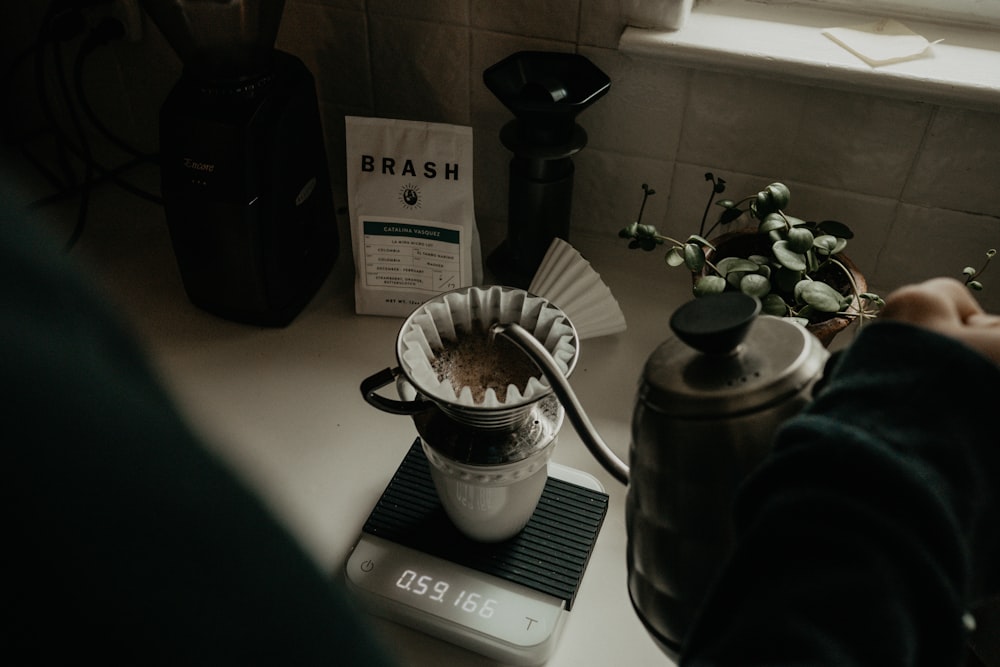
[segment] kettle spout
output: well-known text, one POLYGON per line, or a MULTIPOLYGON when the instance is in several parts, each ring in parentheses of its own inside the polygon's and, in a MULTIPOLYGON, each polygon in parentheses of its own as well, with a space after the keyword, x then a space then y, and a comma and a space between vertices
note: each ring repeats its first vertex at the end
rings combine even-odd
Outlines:
POLYGON ((568 382, 545 347, 531 334, 517 323, 502 324, 498 323, 491 326, 490 337, 502 336, 513 343, 533 360, 548 380, 556 396, 562 404, 570 421, 584 443, 594 456, 615 479, 624 484, 628 484, 629 468, 607 445, 593 426, 568 382))

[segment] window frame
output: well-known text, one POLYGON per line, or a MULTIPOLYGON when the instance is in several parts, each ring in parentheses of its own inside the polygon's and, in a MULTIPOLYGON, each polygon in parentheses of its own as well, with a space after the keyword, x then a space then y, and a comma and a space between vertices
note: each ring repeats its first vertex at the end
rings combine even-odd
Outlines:
POLYGON ((811 5, 819 8, 847 10, 865 14, 947 22, 973 26, 992 27, 1000 27, 1000 0, 747 0, 767 4, 786 4, 811 5))

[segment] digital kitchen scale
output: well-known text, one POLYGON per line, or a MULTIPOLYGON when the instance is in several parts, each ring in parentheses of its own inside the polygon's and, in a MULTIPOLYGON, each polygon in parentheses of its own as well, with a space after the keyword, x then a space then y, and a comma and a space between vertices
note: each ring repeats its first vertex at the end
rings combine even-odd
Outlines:
POLYGON ((566 616, 570 611, 607 510, 608 496, 596 479, 585 473, 550 463, 548 480, 535 512, 522 532, 505 542, 490 544, 470 540, 456 529, 441 507, 419 439, 413 444, 364 525, 361 536, 345 566, 346 584, 371 613, 419 630, 504 663, 514 665, 540 665, 552 655, 566 616))

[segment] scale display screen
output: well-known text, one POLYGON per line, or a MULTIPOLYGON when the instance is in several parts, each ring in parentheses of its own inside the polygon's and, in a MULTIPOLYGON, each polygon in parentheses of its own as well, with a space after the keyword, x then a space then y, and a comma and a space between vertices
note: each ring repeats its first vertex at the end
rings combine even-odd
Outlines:
POLYGON ((520 534, 502 543, 486 544, 469 540, 450 523, 439 502, 418 440, 408 453, 367 520, 361 536, 345 566, 346 584, 371 612, 511 665, 540 665, 550 657, 581 582, 607 508, 607 496, 596 479, 581 472, 550 463, 550 475, 534 515, 520 534))
POLYGON ((368 535, 363 535, 346 566, 347 580, 356 593, 378 614, 511 664, 540 664, 552 653, 564 615, 565 601, 501 579, 368 535))

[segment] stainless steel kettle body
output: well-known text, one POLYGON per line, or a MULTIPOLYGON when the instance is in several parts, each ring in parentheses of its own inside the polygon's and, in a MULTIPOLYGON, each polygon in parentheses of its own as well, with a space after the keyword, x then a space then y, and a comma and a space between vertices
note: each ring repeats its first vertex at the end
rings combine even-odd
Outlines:
MULTIPOLYGON (((812 380, 800 383, 769 402, 727 412, 722 409, 705 414, 682 414, 656 389, 656 371, 644 377, 634 412, 629 453, 630 473, 626 504, 628 587, 633 604, 653 636, 666 648, 676 652, 704 596, 732 548, 734 538, 731 517, 733 501, 741 481, 768 455, 777 426, 801 410, 810 401, 812 380)), ((752 390, 755 378, 745 376, 737 355, 714 364, 727 374, 719 379, 752 390)), ((660 364, 660 357, 671 353, 673 345, 667 343, 654 354, 646 368, 660 364)), ((817 355, 804 374, 815 376, 822 370, 822 355, 817 355)), ((762 318, 758 325, 766 326, 771 322, 762 318)), ((810 335, 800 328, 803 338, 810 335)))
POLYGON ((679 308, 670 321, 675 336, 664 342, 646 361, 634 411, 628 466, 619 461, 592 427, 565 378, 550 374, 540 350, 512 327, 496 327, 496 333, 515 341, 540 364, 584 443, 617 479, 628 482, 626 503, 628 588, 635 610, 665 652, 675 656, 697 610, 733 546, 732 503, 741 482, 769 452, 778 426, 809 403, 814 382, 821 376, 828 354, 818 340, 801 327, 782 319, 759 315, 760 304, 756 299, 735 293, 697 299, 679 308))

